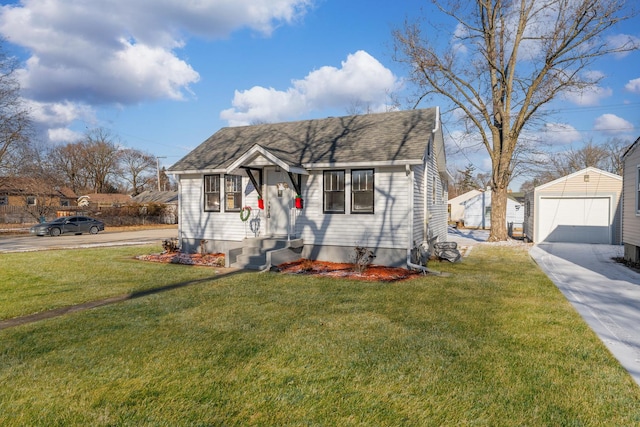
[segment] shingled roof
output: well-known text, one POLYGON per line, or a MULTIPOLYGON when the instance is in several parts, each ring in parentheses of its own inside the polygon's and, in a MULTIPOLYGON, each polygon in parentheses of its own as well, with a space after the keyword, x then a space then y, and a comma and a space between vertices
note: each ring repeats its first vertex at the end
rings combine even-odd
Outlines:
MULTIPOLYGON (((209 171, 213 172, 225 170, 240 158, 258 147, 290 165, 299 168, 306 168, 321 165, 333 165, 365 162, 383 164, 420 163, 425 153, 425 149, 432 132, 439 127, 439 109, 433 108, 341 117, 239 127, 222 128, 182 159, 169 168, 170 172, 181 173, 209 171)), ((442 140, 439 136, 436 143, 442 146, 442 140)))

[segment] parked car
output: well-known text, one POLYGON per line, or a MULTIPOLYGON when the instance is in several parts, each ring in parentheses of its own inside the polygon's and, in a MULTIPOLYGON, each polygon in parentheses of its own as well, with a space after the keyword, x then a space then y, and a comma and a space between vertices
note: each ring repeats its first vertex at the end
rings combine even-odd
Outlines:
POLYGON ((35 225, 30 228, 30 234, 40 236, 50 235, 51 236, 58 236, 65 233, 80 234, 85 233, 96 234, 100 231, 103 231, 105 227, 103 222, 89 217, 81 216, 69 216, 67 217, 61 217, 49 222, 46 222, 35 225))

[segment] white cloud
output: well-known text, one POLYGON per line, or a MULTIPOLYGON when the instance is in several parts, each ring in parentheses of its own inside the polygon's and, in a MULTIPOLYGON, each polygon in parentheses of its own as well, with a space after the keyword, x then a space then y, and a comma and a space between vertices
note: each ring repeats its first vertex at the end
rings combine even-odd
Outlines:
POLYGON ((232 104, 233 108, 222 111, 220 117, 228 122, 230 126, 246 125, 255 122, 273 122, 286 120, 316 110, 327 108, 345 108, 357 105, 363 105, 374 111, 385 111, 388 107, 389 94, 397 88, 399 82, 392 72, 365 51, 359 51, 348 56, 340 68, 325 66, 308 74, 303 80, 294 80, 291 87, 283 92, 272 88, 256 87, 243 91, 236 91, 232 104))
POLYGON ((612 96, 613 92, 611 88, 606 88, 595 86, 580 91, 578 90, 567 92, 564 94, 564 98, 569 101, 580 106, 591 106, 598 105, 602 99, 612 96))
POLYGON ((235 0, 231 2, 208 0, 193 2, 178 0, 105 0, 98 2, 88 2, 84 0, 24 0, 20 3, 0 7, 0 33, 13 43, 23 47, 32 54, 21 74, 21 84, 27 96, 40 101, 73 100, 92 104, 109 103, 134 104, 146 100, 182 98, 190 85, 199 80, 199 75, 186 61, 178 56, 179 49, 184 46, 183 37, 190 34, 211 38, 227 36, 236 29, 249 28, 266 35, 270 34, 278 24, 293 22, 311 6, 311 0, 235 0))
POLYGON ((23 68, 17 72, 22 91, 32 109, 33 117, 39 128, 52 128, 48 134, 51 140, 65 140, 74 136, 73 132, 63 129, 75 120, 90 120, 96 118, 92 107, 106 104, 131 105, 152 100, 165 99, 182 100, 190 91, 189 86, 199 81, 200 75, 179 53, 187 36, 194 35, 206 38, 223 38, 240 29, 247 28, 267 36, 278 26, 296 21, 313 5, 313 0, 237 0, 231 1, 209 0, 190 1, 176 0, 105 0, 97 1, 75 0, 22 0, 18 3, 0 6, 0 34, 12 43, 25 49, 29 56, 23 68))
POLYGON ((43 125, 48 125, 55 128, 56 127, 65 126, 76 120, 81 120, 88 123, 95 123, 95 111, 89 106, 84 104, 74 103, 67 101, 51 103, 31 101, 27 101, 26 104, 30 112, 31 119, 38 124, 43 125))
POLYGON ((607 44, 610 49, 619 50, 623 50, 619 52, 614 54, 614 58, 620 59, 626 57, 631 52, 630 49, 640 47, 640 38, 631 35, 623 34, 618 34, 616 35, 607 37, 607 44))
POLYGON ((594 130, 603 132, 603 133, 611 135, 614 134, 626 133, 633 130, 634 128, 633 124, 613 114, 604 114, 595 119, 594 125, 594 130))
POLYGON ((546 123, 544 129, 544 133, 543 137, 545 141, 555 145, 556 144, 560 144, 564 145, 581 140, 582 137, 579 131, 569 124, 561 123, 546 123))
POLYGON ((82 134, 67 128, 53 128, 48 130, 48 137, 51 142, 56 143, 72 143, 81 140, 83 136, 82 134))
POLYGON ((625 85, 625 89, 628 91, 633 93, 640 94, 640 78, 636 78, 636 79, 631 80, 625 85))

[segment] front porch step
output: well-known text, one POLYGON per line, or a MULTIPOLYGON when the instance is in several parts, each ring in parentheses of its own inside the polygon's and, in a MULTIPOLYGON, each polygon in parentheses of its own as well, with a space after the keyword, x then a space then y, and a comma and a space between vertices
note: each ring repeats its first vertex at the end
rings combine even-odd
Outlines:
POLYGON ((267 237, 265 238, 257 238, 245 239, 243 242, 242 252, 237 255, 235 262, 230 265, 231 267, 252 270, 268 270, 272 265, 271 260, 274 253, 278 252, 286 258, 295 258, 296 252, 299 254, 303 245, 302 239, 294 239, 288 240, 285 238, 273 238, 267 237), (291 257, 286 253, 291 251, 291 257))

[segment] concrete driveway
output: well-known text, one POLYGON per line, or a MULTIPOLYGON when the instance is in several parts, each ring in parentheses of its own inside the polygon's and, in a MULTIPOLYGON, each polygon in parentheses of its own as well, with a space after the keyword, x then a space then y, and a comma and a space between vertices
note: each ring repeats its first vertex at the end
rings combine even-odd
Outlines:
POLYGON ((623 246, 567 243, 541 243, 531 249, 529 254, 556 285, 568 300, 596 333, 625 369, 629 371, 634 380, 640 385, 640 274, 617 262, 611 258, 623 256, 623 246))

